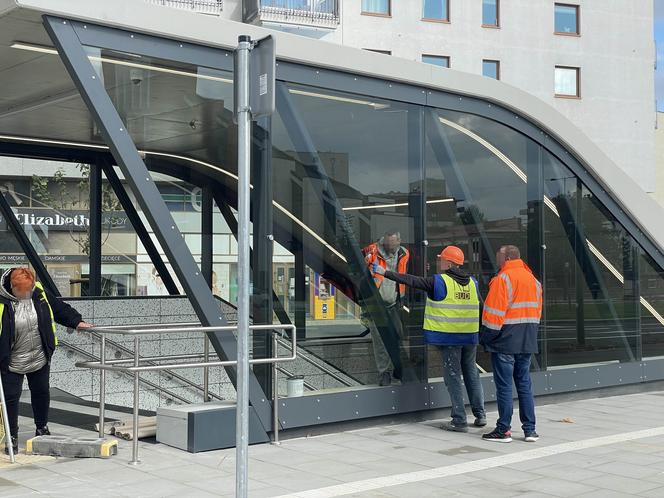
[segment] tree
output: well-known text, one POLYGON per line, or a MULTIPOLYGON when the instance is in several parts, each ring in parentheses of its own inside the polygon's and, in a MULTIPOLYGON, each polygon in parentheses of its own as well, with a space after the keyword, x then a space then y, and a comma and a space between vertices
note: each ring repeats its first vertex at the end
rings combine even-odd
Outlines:
MULTIPOLYGON (((89 211, 90 207, 89 199, 90 185, 90 164, 78 164, 77 168, 81 174, 81 178, 75 185, 75 189, 72 193, 72 183, 68 181, 62 168, 58 168, 51 178, 34 175, 32 177, 32 186, 33 198, 44 206, 52 209, 61 214, 69 210, 78 209, 89 211)), ((121 211, 121 206, 110 184, 102 183, 102 213, 112 213, 121 211)), ((82 232, 75 232, 72 225, 69 230, 69 235, 83 254, 90 255, 90 244, 89 229, 82 232)), ((116 224, 117 218, 112 214, 106 219, 105 230, 102 240, 102 245, 106 243, 110 235, 112 227, 116 224)))

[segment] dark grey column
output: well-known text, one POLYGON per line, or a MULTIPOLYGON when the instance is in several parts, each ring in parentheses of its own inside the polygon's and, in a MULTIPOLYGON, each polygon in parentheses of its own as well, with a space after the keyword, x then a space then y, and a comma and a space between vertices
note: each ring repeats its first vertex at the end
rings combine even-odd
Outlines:
POLYGON ((211 186, 207 185, 202 187, 202 200, 201 223, 201 270, 210 288, 212 288, 213 258, 213 194, 211 186))
MULTIPOLYGON (((109 96, 97 75, 73 29, 69 20, 44 16, 44 25, 63 62, 87 106, 100 128, 103 137, 132 189, 136 198, 174 269, 201 322, 208 326, 222 326, 228 323, 212 294, 200 270, 159 192, 109 96)), ((249 399, 264 428, 263 437, 267 437, 267 431, 271 426, 271 409, 265 395, 253 374, 250 378, 249 399)), ((237 359, 237 344, 233 334, 221 333, 209 333, 210 341, 221 359, 237 359)), ((236 385, 236 368, 228 368, 227 372, 232 382, 236 385)))
POLYGON ((90 165, 89 182, 89 210, 90 214, 89 241, 89 273, 88 296, 100 296, 102 291, 102 194, 102 167, 100 161, 90 165))

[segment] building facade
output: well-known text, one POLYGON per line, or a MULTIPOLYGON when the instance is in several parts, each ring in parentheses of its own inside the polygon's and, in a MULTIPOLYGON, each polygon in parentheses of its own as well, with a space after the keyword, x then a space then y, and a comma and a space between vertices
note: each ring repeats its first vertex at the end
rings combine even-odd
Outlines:
MULTIPOLYGON (((654 85, 655 49, 653 31, 653 0, 620 0, 609 2, 601 0, 501 0, 250 0, 245 2, 244 18, 255 24, 347 46, 369 50, 408 60, 423 61, 465 72, 493 77, 536 96, 559 111, 574 123, 646 191, 653 192, 655 184, 655 161, 654 138, 656 115, 654 85), (245 12, 249 4, 254 12, 245 12)), ((243 19, 242 0, 225 0, 218 14, 223 18, 239 21, 243 19)))

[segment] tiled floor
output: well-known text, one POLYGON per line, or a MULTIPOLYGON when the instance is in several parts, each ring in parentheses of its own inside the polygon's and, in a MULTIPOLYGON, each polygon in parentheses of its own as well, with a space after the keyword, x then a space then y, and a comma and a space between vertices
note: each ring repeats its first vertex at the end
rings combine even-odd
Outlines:
MULTIPOLYGON (((348 496, 381 498, 408 497, 423 498, 449 496, 503 497, 514 496, 612 497, 623 496, 664 497, 664 423, 660 416, 664 411, 664 396, 660 392, 549 404, 538 409, 538 430, 543 438, 537 443, 531 444, 516 440, 510 444, 485 443, 480 439, 481 431, 474 429, 468 434, 447 433, 439 429, 440 421, 397 425, 386 425, 310 438, 285 440, 281 446, 264 445, 250 447, 250 494, 252 498, 283 496, 309 498, 348 496)), ((120 455, 108 460, 72 460, 20 455, 18 464, 12 466, 0 459, 0 497, 48 496, 77 497, 179 497, 234 496, 235 450, 190 454, 162 445, 141 444, 141 466, 129 466, 130 443, 120 442, 120 455)), ((76 429, 52 425, 52 432, 81 434, 76 429)), ((29 427, 30 420, 22 420, 23 427, 29 427)))

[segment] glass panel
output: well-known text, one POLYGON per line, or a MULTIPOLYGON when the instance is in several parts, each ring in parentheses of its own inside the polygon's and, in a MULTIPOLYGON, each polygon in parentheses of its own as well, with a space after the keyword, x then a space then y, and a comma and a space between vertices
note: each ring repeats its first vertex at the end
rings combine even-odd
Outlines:
POLYGON ((450 64, 450 57, 446 56, 422 55, 422 62, 429 64, 435 65, 440 67, 449 68, 450 64))
POLYGON ((485 60, 483 62, 483 76, 489 77, 495 79, 499 79, 499 61, 485 60))
POLYGON ((561 4, 555 4, 555 33, 563 33, 578 34, 578 6, 561 4))
POLYGON ((664 357, 664 270, 649 256, 642 252, 639 263, 640 276, 641 330, 643 358, 664 357))
MULTIPOLYGON (((502 245, 511 244, 518 246, 524 258, 538 275, 537 252, 529 262, 529 245, 537 246, 537 239, 529 240, 529 224, 537 222, 528 218, 528 168, 538 170, 537 148, 525 137, 504 126, 481 117, 450 111, 432 110, 427 112, 425 153, 427 206, 426 224, 428 247, 427 268, 430 274, 436 273, 436 257, 446 245, 454 244, 464 251, 466 263, 462 268, 479 280, 481 294, 486 295, 489 281, 496 272, 495 254, 502 245)), ((435 350, 429 350, 429 378, 440 378, 442 364, 435 350)), ((490 360, 487 354, 478 353, 478 361, 485 370, 490 370, 490 360)))
POLYGON ((367 13, 390 15, 390 0, 362 0, 362 12, 367 13))
MULTIPOLYGON (((81 265, 88 262, 89 246, 89 165, 2 157, 0 184, 7 200, 15 211, 20 223, 62 295, 67 297, 81 295, 81 265)), ((27 258, 18 246, 10 244, 14 252, 4 256, 27 265, 27 258)))
POLYGON ((490 26, 498 26, 498 0, 483 0, 482 5, 482 21, 483 25, 490 26))
POLYGON ((418 243, 417 223, 421 177, 418 165, 420 109, 412 105, 294 85, 283 88, 277 103, 278 115, 273 118, 273 154, 275 209, 275 234, 293 263, 283 262, 276 267, 278 292, 293 316, 305 343, 316 340, 316 354, 361 383, 375 383, 386 371, 403 380, 415 380, 413 365, 421 361, 420 318, 414 318, 400 305, 410 305, 408 296, 399 297, 398 287, 389 281, 373 282, 365 258, 384 258, 392 268, 415 273, 418 243), (413 338, 409 336, 411 322, 416 327, 413 338), (337 338, 329 347, 324 340, 337 338))
POLYGON ((578 68, 556 67, 555 70, 555 94, 563 96, 578 96, 578 68))
POLYGON ((448 0, 423 0, 423 18, 431 20, 449 20, 449 7, 448 0))

